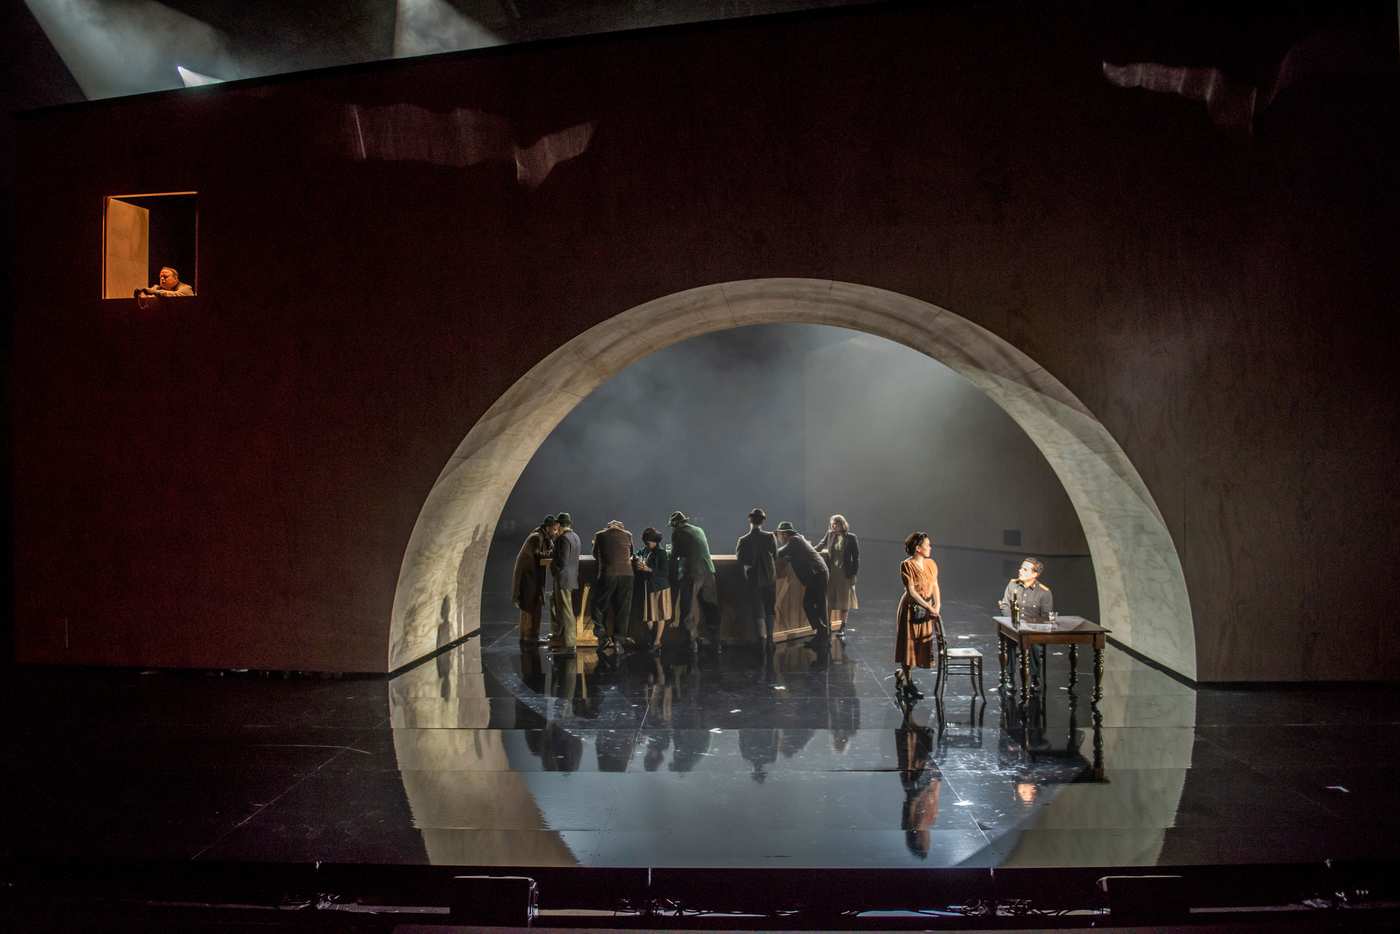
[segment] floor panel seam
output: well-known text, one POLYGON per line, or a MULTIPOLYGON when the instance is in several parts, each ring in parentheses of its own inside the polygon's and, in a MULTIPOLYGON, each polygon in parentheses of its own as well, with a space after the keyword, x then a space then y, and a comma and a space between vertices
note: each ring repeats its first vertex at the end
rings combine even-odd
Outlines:
POLYGON ((346 749, 341 749, 316 768, 288 787, 282 792, 256 809, 253 813, 249 815, 190 857, 190 861, 195 861, 227 839, 296 789, 320 773, 335 760, 346 754, 346 749))

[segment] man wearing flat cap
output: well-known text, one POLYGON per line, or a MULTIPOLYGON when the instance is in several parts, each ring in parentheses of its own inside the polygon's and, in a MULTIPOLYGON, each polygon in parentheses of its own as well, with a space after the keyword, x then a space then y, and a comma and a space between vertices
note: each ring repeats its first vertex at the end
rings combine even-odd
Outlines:
POLYGON ((826 596, 829 576, 828 568, 816 550, 795 528, 791 522, 785 521, 779 523, 775 533, 778 541, 777 557, 786 561, 804 589, 802 604, 805 615, 816 634, 816 640, 819 646, 829 646, 831 633, 828 620, 826 596))
MULTIPOLYGON (((717 624, 719 615, 715 568, 705 532, 681 511, 671 513, 669 523, 672 528, 671 551, 672 566, 675 570, 676 592, 679 603, 678 623, 681 628, 688 633, 691 651, 697 651, 702 622, 708 632, 711 628, 706 616, 717 624)), ((716 624, 714 628, 713 643, 717 652, 722 650, 716 624)))
POLYGON ((738 539, 735 551, 746 589, 745 603, 751 619, 755 622, 758 641, 767 649, 772 649, 775 624, 777 547, 774 534, 761 528, 767 517, 762 507, 755 507, 748 515, 750 530, 738 539))

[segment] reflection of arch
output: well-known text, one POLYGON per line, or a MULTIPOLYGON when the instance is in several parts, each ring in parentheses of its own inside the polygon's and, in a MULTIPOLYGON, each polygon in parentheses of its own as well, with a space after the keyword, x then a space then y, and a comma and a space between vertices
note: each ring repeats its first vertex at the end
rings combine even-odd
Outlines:
POLYGON ((1064 385, 1004 339, 953 313, 914 298, 872 287, 812 279, 759 279, 704 286, 656 299, 609 319, 567 342, 517 381, 472 428, 436 482, 418 518, 402 566, 393 608, 387 663, 391 670, 435 650, 439 607, 445 596, 454 597, 456 637, 477 622, 486 559, 496 522, 524 467, 556 425, 597 386, 640 358, 684 339, 735 327, 771 323, 822 324, 866 332, 915 348, 953 369, 982 389, 1026 431, 1058 476, 1078 514, 1092 554, 1103 619, 1121 642, 1191 678, 1196 676, 1195 640, 1189 601, 1178 555, 1161 515, 1140 476, 1107 430, 1064 385))

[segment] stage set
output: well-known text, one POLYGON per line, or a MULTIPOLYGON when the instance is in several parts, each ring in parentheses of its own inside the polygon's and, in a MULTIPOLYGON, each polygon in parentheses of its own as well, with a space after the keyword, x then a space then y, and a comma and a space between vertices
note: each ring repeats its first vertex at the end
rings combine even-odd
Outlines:
MULTIPOLYGON (((541 905, 563 918, 598 907, 657 924, 686 912, 806 912, 940 908, 943 917, 1049 924, 1051 911, 1106 911, 1110 898, 1096 884, 1105 875, 1169 876, 1151 898, 1171 918, 1174 899, 1219 909, 1338 897, 1331 887, 1390 886, 1367 868, 1396 855, 1391 775, 1400 762, 1400 702, 1391 688, 1267 690, 1194 688, 1110 645, 1104 651, 1101 701, 1095 702, 1091 674, 1074 678, 1067 651, 1052 645, 1042 691, 1024 704, 1001 681, 992 611, 959 602, 946 606, 950 642, 987 658, 985 697, 961 674, 935 699, 931 672, 918 673, 928 698, 908 708, 892 699, 892 601, 871 600, 825 660, 798 638, 781 642, 770 656, 742 642, 694 661, 685 649, 601 658, 590 648, 564 659, 541 647, 521 648, 507 608, 461 644, 389 680, 290 678, 228 673, 21 671, 15 700, 28 706, 9 761, 20 786, 10 818, 9 852, 27 894, 64 892, 71 905, 115 892, 152 901, 152 918, 221 891, 226 900, 312 911, 318 892, 382 913, 396 907, 429 921, 448 911, 457 868, 537 878, 541 905)), ((875 915, 841 925, 898 923, 875 915)))
POLYGON ((1400 538, 1395 231, 1400 228, 1400 33, 1394 6, 1301 3, 1273 13, 889 3, 734 4, 594 4, 437 2, 272 4, 252 18, 216 0, 87 6, 28 0, 0 31, 25 82, 7 131, 14 306, 9 354, 13 579, 2 906, 13 930, 426 930, 491 923, 607 927, 1021 927, 1168 925, 1364 928, 1396 924, 1400 893, 1400 638, 1385 599, 1400 538), (583 539, 621 516, 634 539, 679 509, 706 529, 717 563, 723 653, 672 635, 659 650, 561 653, 520 639, 510 568, 532 528, 564 507, 583 539), (766 652, 738 607, 737 539, 756 504, 815 542, 838 510, 860 538, 859 603, 827 651, 817 651, 792 582, 779 579, 776 639, 766 652), (913 672, 924 699, 909 702, 895 685, 896 610, 907 535, 926 532, 940 570, 944 665, 913 672), (1039 555, 1060 616, 1049 629, 1014 625, 996 605, 1023 558, 1039 555))

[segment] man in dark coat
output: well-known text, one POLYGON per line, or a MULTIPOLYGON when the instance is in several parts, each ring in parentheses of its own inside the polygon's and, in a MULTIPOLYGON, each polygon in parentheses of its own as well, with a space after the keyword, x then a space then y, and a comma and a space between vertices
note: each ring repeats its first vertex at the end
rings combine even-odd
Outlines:
POLYGON ((547 565, 551 555, 555 516, 546 517, 539 527, 532 531, 519 551, 513 568, 512 593, 514 606, 521 611, 519 640, 522 645, 533 645, 541 641, 540 632, 540 623, 544 613, 543 598, 547 565))
POLYGON ((825 562, 811 544, 795 528, 790 522, 784 521, 779 523, 775 533, 778 541, 777 557, 786 561, 804 589, 802 602, 805 615, 816 634, 815 638, 819 647, 829 646, 831 633, 828 620, 826 596, 829 578, 829 572, 825 562))
MULTIPOLYGON (((677 511, 671 514, 669 523, 672 528, 671 555, 677 599, 679 600, 678 617, 679 626, 688 633, 691 651, 697 651, 703 617, 709 616, 711 620, 718 621, 718 603, 715 568, 705 532, 702 528, 691 523, 683 512, 677 511)), ((721 650, 719 633, 715 630, 713 642, 717 652, 721 650)))
POLYGON ((772 648, 775 622, 777 545, 774 534, 762 529, 767 513, 760 507, 755 507, 749 514, 750 530, 738 539, 735 551, 746 587, 746 604, 756 624, 758 640, 768 649, 772 648))
POLYGON ((619 628, 625 637, 630 621, 634 578, 633 565, 633 537, 619 520, 613 520, 593 536, 592 553, 597 562, 598 575, 597 592, 592 604, 591 613, 593 628, 599 642, 598 651, 606 651, 614 646, 619 628))
POLYGON ((579 555, 581 544, 579 537, 573 529, 570 514, 560 511, 556 517, 556 524, 561 528, 555 537, 551 563, 551 576, 554 587, 553 600, 551 608, 552 626, 551 645, 563 655, 573 655, 576 647, 576 619, 573 608, 574 595, 579 586, 579 555))

